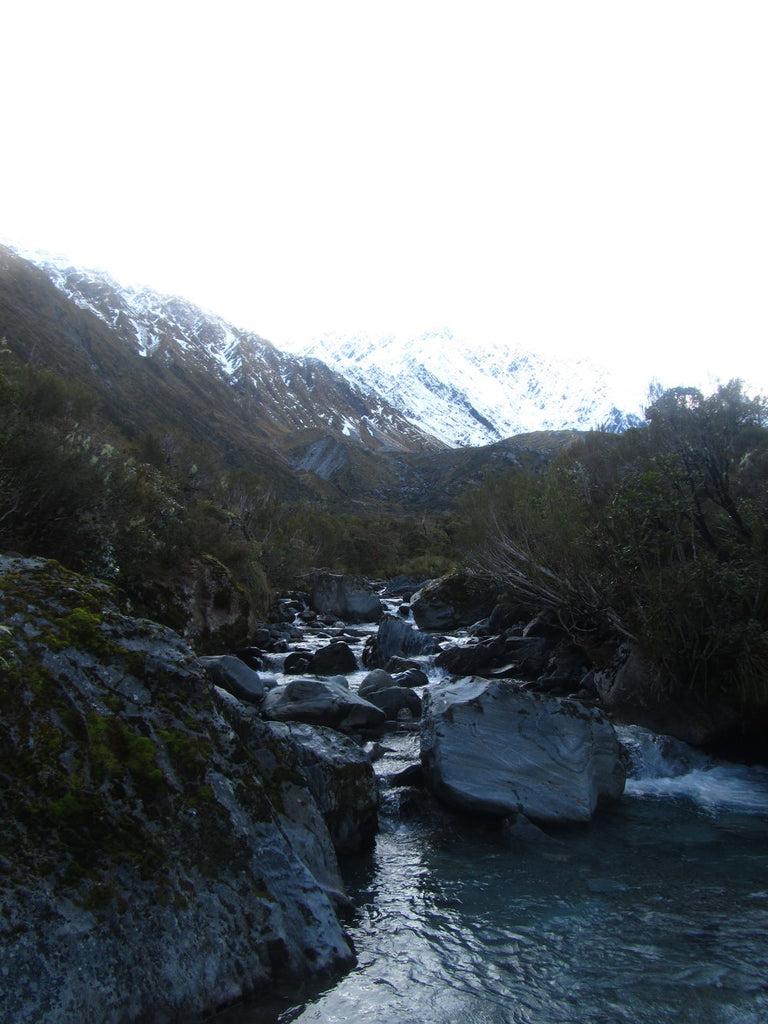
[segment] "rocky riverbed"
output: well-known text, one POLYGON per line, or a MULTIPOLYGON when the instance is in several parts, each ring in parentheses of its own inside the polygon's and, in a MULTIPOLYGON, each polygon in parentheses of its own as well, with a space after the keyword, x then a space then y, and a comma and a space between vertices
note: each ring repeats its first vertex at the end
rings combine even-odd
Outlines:
POLYGON ((199 658, 176 632, 130 614, 115 590, 41 560, 0 557, 0 691, 1 935, 0 1022, 58 1024, 92 1019, 117 1024, 199 1018, 244 995, 338 976, 356 962, 345 924, 351 911, 336 857, 369 849, 377 833, 380 793, 372 762, 382 758, 390 781, 458 809, 505 821, 511 827, 584 822, 623 793, 626 758, 608 716, 598 705, 601 683, 557 626, 543 620, 514 621, 514 611, 471 588, 462 607, 460 584, 395 590, 384 598, 364 583, 315 573, 305 589, 280 599, 272 622, 258 625, 238 650, 199 658))

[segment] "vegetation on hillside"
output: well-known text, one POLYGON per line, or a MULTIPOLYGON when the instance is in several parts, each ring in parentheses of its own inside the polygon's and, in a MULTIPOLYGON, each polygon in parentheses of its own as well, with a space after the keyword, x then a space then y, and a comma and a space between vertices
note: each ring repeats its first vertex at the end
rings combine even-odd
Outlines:
POLYGON ((444 517, 334 514, 316 506, 279 498, 269 479, 254 471, 226 466, 211 449, 192 443, 174 431, 146 433, 131 444, 100 415, 100 400, 92 390, 53 371, 23 364, 5 347, 0 345, 0 550, 55 558, 67 567, 118 583, 129 594, 140 591, 142 583, 204 553, 224 563, 247 589, 258 611, 265 611, 272 588, 291 585, 299 574, 314 566, 370 575, 391 575, 401 570, 434 576, 450 567, 455 547, 444 517))
POLYGON ((557 457, 543 475, 512 472, 492 480, 466 504, 473 509, 475 563, 521 599, 554 612, 573 635, 598 657, 602 647, 623 637, 634 639, 662 670, 671 687, 688 685, 711 697, 744 707, 766 707, 768 696, 768 401, 747 396, 736 380, 707 397, 695 389, 679 388, 654 395, 646 414, 646 425, 617 436, 597 432, 588 434, 557 457))

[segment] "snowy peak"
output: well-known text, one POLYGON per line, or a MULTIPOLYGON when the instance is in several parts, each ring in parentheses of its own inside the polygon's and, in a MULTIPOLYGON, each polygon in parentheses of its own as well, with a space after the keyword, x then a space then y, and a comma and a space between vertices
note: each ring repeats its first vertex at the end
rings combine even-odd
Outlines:
MULTIPOLYGON (((489 444, 514 435, 541 430, 590 429, 600 426, 621 430, 634 420, 617 409, 627 392, 622 383, 604 367, 583 359, 568 360, 541 356, 508 343, 491 340, 469 342, 446 329, 411 337, 385 336, 376 342, 367 336, 352 337, 329 335, 294 350, 321 359, 361 387, 376 389, 414 425, 451 446, 473 446, 489 444)), ((630 395, 628 408, 637 416, 646 390, 644 385, 630 395)))

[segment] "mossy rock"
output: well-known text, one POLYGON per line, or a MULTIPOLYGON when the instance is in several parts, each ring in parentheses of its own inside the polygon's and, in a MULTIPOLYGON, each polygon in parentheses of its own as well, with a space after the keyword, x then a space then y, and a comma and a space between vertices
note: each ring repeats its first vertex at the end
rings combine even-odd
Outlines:
MULTIPOLYGON (((167 627, 126 614, 117 591, 42 560, 0 557, 0 934, 6 971, 15 983, 4 996, 0 1022, 51 1024, 65 1020, 193 1019, 240 993, 267 985, 278 976, 306 977, 352 965, 353 955, 329 895, 310 872, 279 824, 280 781, 262 772, 256 755, 226 721, 190 646, 167 627)), ((296 772, 291 791, 306 784, 296 772)))

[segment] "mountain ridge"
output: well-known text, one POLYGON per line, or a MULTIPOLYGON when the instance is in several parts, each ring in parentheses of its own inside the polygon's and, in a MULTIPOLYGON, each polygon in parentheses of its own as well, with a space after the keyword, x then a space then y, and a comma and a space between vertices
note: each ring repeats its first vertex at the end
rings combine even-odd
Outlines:
POLYGON ((450 447, 479 446, 539 430, 587 429, 604 428, 617 431, 639 423, 640 416, 620 409, 613 394, 620 389, 618 378, 609 369, 583 357, 571 359, 537 354, 512 343, 497 341, 468 342, 447 328, 418 335, 387 335, 375 341, 366 335, 350 336, 329 334, 308 343, 290 347, 297 354, 317 357, 361 387, 372 387, 394 405, 411 423, 441 439, 450 447))

